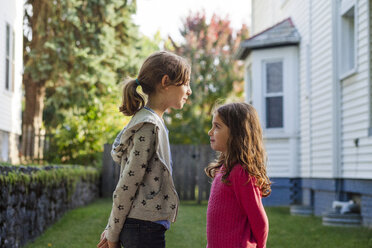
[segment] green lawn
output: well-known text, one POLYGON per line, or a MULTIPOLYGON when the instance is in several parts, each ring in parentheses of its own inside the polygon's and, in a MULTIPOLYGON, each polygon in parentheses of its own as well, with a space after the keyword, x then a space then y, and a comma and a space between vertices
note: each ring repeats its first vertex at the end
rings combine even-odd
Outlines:
MULTIPOLYGON (((269 238, 267 247, 270 248, 301 248, 326 247, 349 248, 372 248, 372 229, 362 228, 348 228, 328 227, 322 226, 320 218, 314 217, 309 217, 289 216, 289 208, 267 208, 270 224, 269 238)), ((44 248, 48 247, 65 248, 85 248, 96 247, 101 233, 106 224, 111 205, 111 199, 101 199, 88 206, 76 209, 68 212, 55 224, 34 242, 25 247, 30 248, 44 248)), ((181 204, 177 221, 166 234, 167 248, 197 248, 206 246, 205 223, 206 204, 199 205, 190 202, 181 204)))

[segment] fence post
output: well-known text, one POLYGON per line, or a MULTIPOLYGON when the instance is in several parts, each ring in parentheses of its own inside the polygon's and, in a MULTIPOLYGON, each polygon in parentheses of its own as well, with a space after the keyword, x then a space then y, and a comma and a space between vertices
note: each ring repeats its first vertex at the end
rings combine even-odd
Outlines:
POLYGON ((112 194, 115 188, 118 179, 118 175, 114 175, 120 173, 115 173, 118 169, 120 170, 119 166, 116 166, 111 156, 111 144, 104 144, 103 163, 102 171, 101 186, 101 195, 104 197, 108 197, 112 196, 112 194))
POLYGON ((198 198, 198 204, 200 204, 202 200, 208 200, 209 198, 210 190, 210 186, 211 186, 209 177, 205 174, 204 170, 205 166, 206 168, 210 162, 213 161, 215 154, 213 150, 211 149, 209 145, 199 145, 198 147, 199 153, 199 163, 197 173, 197 184, 199 189, 198 198))
POLYGON ((204 187, 202 183, 204 171, 204 167, 205 167, 203 159, 203 152, 201 151, 202 147, 200 146, 199 145, 196 149, 200 150, 197 158, 199 161, 199 162, 197 166, 197 171, 196 173, 197 177, 198 195, 197 203, 199 204, 201 203, 203 199, 203 195, 204 187))

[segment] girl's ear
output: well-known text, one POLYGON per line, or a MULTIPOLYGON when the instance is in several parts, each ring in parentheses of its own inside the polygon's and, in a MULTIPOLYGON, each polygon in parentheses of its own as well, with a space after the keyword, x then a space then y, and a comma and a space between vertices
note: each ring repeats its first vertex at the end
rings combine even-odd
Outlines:
POLYGON ((168 75, 164 75, 161 80, 161 84, 162 88, 167 89, 168 84, 167 84, 169 79, 168 75))

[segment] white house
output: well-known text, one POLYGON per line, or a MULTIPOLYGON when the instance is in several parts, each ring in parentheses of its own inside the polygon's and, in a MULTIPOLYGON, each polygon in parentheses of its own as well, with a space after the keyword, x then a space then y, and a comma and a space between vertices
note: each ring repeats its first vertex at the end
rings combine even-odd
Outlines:
POLYGON ((21 106, 22 92, 23 49, 23 0, 18 0, 12 1, 0 0, 0 161, 15 163, 19 163, 19 138, 21 134, 21 119, 22 110, 21 106))
POLYGON ((236 55, 238 59, 245 61, 246 101, 250 102, 257 108, 262 122, 268 155, 268 173, 274 182, 272 198, 267 200, 267 204, 278 205, 299 203, 312 206, 316 215, 320 215, 331 208, 333 200, 354 200, 360 205, 363 224, 372 226, 372 87, 371 79, 372 0, 252 0, 252 38, 242 41, 236 55))

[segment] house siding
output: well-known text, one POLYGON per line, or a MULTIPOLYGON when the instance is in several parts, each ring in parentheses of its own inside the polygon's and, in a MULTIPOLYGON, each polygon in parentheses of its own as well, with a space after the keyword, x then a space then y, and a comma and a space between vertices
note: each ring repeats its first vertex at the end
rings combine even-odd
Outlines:
MULTIPOLYGON (((285 1, 253 0, 252 7, 257 9, 252 9, 252 22, 254 34, 274 25, 290 16, 301 37, 298 52, 299 65, 298 72, 299 78, 298 82, 300 142, 298 153, 299 180, 296 185, 290 183, 291 177, 272 177, 279 182, 273 189, 273 196, 272 201, 268 198, 266 204, 282 204, 281 199, 291 203, 293 192, 301 192, 301 204, 313 206, 314 214, 319 216, 331 209, 333 200, 359 199, 364 226, 372 226, 372 190, 372 84, 371 80, 372 62, 372 39, 371 35, 372 25, 372 0, 356 0, 356 42, 357 46, 356 55, 356 71, 343 79, 338 78, 339 70, 338 63, 340 59, 338 50, 339 42, 337 27, 341 17, 338 11, 340 1, 289 0, 285 1), (276 13, 268 19, 266 13, 276 13)), ((282 164, 289 155, 282 148, 287 146, 284 141, 280 146, 280 140, 266 140, 269 162, 276 163, 277 168, 267 168, 274 175, 281 175, 279 170, 288 171, 282 164)), ((257 97, 262 93, 254 92, 257 97)), ((252 67, 254 67, 254 59, 250 58, 253 62, 252 67)), ((270 48, 270 52, 276 52, 270 48)))
POLYGON ((333 175, 332 145, 333 140, 332 131, 332 60, 332 9, 331 2, 326 3, 317 1, 286 1, 283 5, 278 1, 263 0, 265 1, 253 1, 252 22, 254 35, 258 33, 290 16, 301 36, 301 42, 299 48, 299 75, 298 86, 300 94, 298 95, 300 107, 299 116, 299 125, 301 138, 298 155, 299 166, 298 170, 301 176, 307 177, 309 176, 329 178, 333 175), (275 12, 274 16, 267 13, 275 12))
POLYGON ((280 9, 280 5, 279 1, 275 0, 264 0, 256 1, 252 0, 252 34, 254 35, 270 27, 276 23, 284 19, 283 13, 280 12, 282 11, 276 11, 280 9))
MULTIPOLYGON (((310 58, 311 54, 311 36, 309 32, 311 28, 310 26, 311 2, 307 3, 303 3, 297 8, 300 8, 298 14, 294 16, 294 22, 301 36, 301 41, 299 51, 299 85, 300 83, 299 100, 300 107, 299 116, 300 135, 301 139, 299 153, 299 172, 300 176, 310 176, 312 170, 311 161, 312 145, 310 120, 312 116, 310 112, 312 108, 311 103, 311 62, 310 58)), ((292 11, 293 6, 288 12, 296 13, 296 11, 292 11)), ((296 2, 291 1, 292 5, 296 2)))
MULTIPOLYGON (((23 56, 23 1, 1 1, 0 6, 0 88, 0 142, 1 140, 0 147, 1 152, 0 161, 5 159, 7 162, 18 163, 18 153, 19 137, 21 134, 21 118, 22 84, 23 56), (6 49, 6 25, 9 24, 12 37, 14 31, 14 46, 14 79, 10 79, 10 86, 8 91, 5 86, 6 49)), ((10 45, 12 46, 13 42, 11 40, 10 45)), ((12 54, 12 49, 11 47, 10 54, 12 54)))
POLYGON ((357 41, 357 70, 355 74, 341 81, 342 106, 341 109, 341 128, 342 132, 341 137, 342 149, 341 170, 343 178, 372 178, 372 152, 372 138, 368 137, 369 119, 369 94, 368 90, 369 84, 368 76, 369 62, 368 64, 369 38, 368 27, 369 23, 368 4, 367 0, 361 0, 357 2, 357 41))
POLYGON ((311 46, 311 96, 311 118, 310 122, 311 132, 311 144, 312 167, 310 173, 312 177, 325 178, 332 177, 332 106, 332 49, 331 45, 332 35, 332 15, 331 2, 313 1, 312 23, 310 31, 312 35, 311 46))
POLYGON ((271 140, 266 140, 265 145, 268 156, 268 175, 271 177, 288 177, 289 174, 290 176, 290 151, 289 143, 288 139, 269 139, 271 140))

